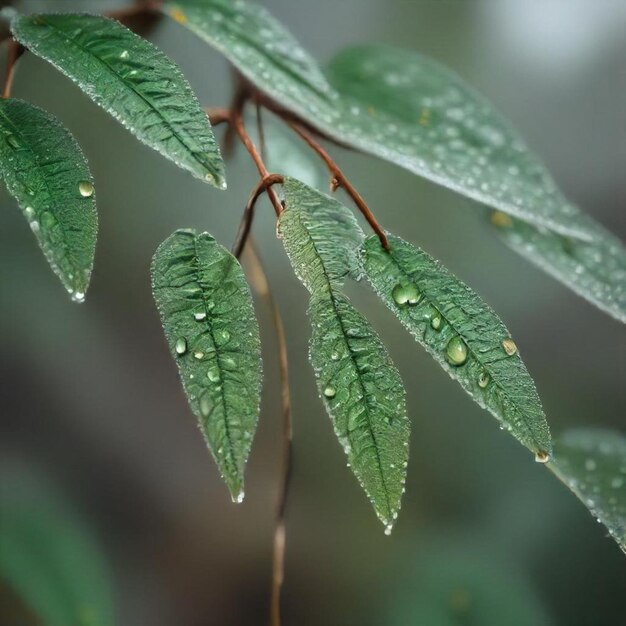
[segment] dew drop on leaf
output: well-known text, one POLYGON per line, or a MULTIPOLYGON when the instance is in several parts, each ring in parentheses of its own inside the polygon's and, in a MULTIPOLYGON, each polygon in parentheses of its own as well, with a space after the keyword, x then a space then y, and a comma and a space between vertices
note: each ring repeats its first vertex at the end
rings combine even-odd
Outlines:
POLYGON ((186 353, 187 349, 187 342, 185 338, 184 337, 180 337, 176 342, 175 346, 175 350, 178 355, 182 355, 186 353))
POLYGON ((516 354, 517 352, 517 347, 515 343, 512 339, 506 338, 508 339, 503 340, 502 342, 502 346, 507 355, 512 356, 516 354))
POLYGON ((94 192, 94 188, 92 183, 88 181, 81 181, 78 186, 81 197, 91 197, 94 192))
POLYGON ((478 383, 479 387, 483 389, 487 387, 490 381, 490 377, 488 373, 487 372, 483 372, 479 375, 478 379, 478 383))
POLYGON ((194 314, 194 319, 197 321, 201 321, 205 319, 206 319, 207 316, 205 312, 197 312, 195 313, 194 314))
POLYGON ((323 392, 325 397, 330 398, 331 398, 335 397, 336 393, 336 391, 334 387, 329 385, 330 386, 325 387, 324 392, 323 392))
POLYGON ((415 305, 420 301, 421 295, 416 285, 411 283, 405 285, 399 284, 395 286, 392 292, 392 296, 397 305, 401 306, 406 304, 415 305))
POLYGON ((547 452, 543 451, 538 451, 535 456, 535 460, 536 462, 544 464, 550 461, 550 456, 547 452))
POLYGON ((467 359, 468 350, 466 344, 460 337, 456 336, 449 340, 446 349, 446 355, 448 360, 451 364, 459 366, 465 363, 467 359))
POLYGON ((440 330, 442 320, 440 315, 436 314, 431 320, 431 327, 436 331, 440 330))

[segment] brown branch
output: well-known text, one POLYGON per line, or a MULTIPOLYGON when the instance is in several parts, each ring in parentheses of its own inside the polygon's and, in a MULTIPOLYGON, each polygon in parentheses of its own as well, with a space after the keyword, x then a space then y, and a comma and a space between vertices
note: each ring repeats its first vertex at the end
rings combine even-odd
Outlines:
POLYGON ((252 192, 244 210, 236 237, 231 249, 232 254, 238 258, 241 254, 244 248, 249 235, 254 214, 254 208, 259 197, 273 185, 284 182, 284 176, 277 174, 271 174, 260 180, 252 192))
POLYGON ((217 126, 221 124, 226 123, 230 124, 231 120, 231 115, 230 110, 224 108, 210 107, 206 107, 205 110, 206 113, 212 126, 217 126))
POLYGON ((386 234, 363 198, 356 189, 350 182, 337 164, 320 144, 298 123, 285 119, 285 121, 320 157, 325 163, 332 176, 331 185, 331 190, 335 191, 338 187, 342 187, 350 197, 368 222, 380 240, 384 249, 389 249, 389 246, 386 234))
POLYGON ((11 39, 8 44, 7 57, 4 83, 2 91, 2 98, 6 99, 10 97, 14 78, 16 65, 17 61, 26 49, 19 43, 13 39, 11 39))
POLYGON ((287 346, 282 318, 276 303, 271 293, 266 275, 254 245, 249 245, 246 249, 250 263, 249 268, 249 279, 255 290, 266 302, 271 311, 275 328, 279 365, 283 430, 283 444, 281 474, 279 487, 277 511, 274 531, 270 615, 270 626, 280 626, 281 622, 280 602, 284 573, 286 533, 285 514, 290 482, 293 458, 292 443, 293 436, 288 374, 288 361, 287 346))

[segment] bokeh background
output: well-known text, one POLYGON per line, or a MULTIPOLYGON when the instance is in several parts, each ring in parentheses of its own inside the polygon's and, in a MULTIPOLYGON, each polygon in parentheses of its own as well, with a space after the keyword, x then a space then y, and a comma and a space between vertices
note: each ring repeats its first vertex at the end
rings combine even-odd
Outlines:
MULTIPOLYGON (((96 179, 100 226, 95 272, 85 305, 73 305, 47 265, 14 201, 0 188, 0 474, 4 477, 40 476, 66 494, 106 553, 119 625, 188 626, 265 624, 269 603, 271 546, 281 448, 276 352, 268 311, 260 304, 266 372, 261 420, 248 467, 245 503, 232 504, 187 405, 166 347, 150 291, 149 263, 156 246, 177 227, 205 228, 229 246, 256 173, 240 149, 228 166, 229 189, 225 194, 198 182, 145 147, 44 62, 26 54, 20 62, 13 93, 60 116, 80 141, 96 179)), ((462 392, 361 285, 350 289, 351 295, 384 337, 405 380, 413 428, 407 490, 398 524, 388 538, 349 470, 315 390, 307 353, 306 293, 294 277, 274 231, 274 215, 264 199, 253 230, 286 323, 295 427, 295 465, 287 512, 288 535, 284 611, 285 625, 489 625, 622 626, 626 623, 626 560, 577 499, 462 392)), ((625 239, 626 169, 626 4, 618 0, 315 0, 264 0, 266 4, 321 62, 349 43, 383 42, 418 50, 449 65, 492 100, 510 118, 547 164, 567 196, 625 239)), ((484 227, 480 206, 377 159, 334 149, 336 157, 388 229, 426 248, 479 292, 506 321, 539 388, 554 434, 571 426, 598 425, 626 431, 624 328, 510 252, 484 227)), ((219 55, 176 24, 162 20, 150 38, 179 63, 205 105, 227 105, 232 82, 226 63, 219 55)), ((124 3, 33 0, 17 3, 26 10, 77 9, 105 10, 124 3)), ((277 152, 273 168, 284 166, 284 153, 277 152)), ((0 601, 15 602, 4 589, 0 601)))

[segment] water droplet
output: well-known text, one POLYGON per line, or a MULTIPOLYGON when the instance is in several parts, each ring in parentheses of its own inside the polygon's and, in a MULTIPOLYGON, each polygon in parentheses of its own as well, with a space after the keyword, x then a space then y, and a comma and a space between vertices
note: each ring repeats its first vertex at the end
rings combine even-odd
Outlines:
POLYGON ((194 353, 194 357, 198 360, 202 360, 204 357, 204 352, 200 351, 195 351, 194 353))
POLYGON ((186 353, 187 349, 187 342, 185 338, 181 337, 176 340, 175 346, 175 350, 178 355, 182 355, 186 353))
POLYGON ((387 524, 385 528, 384 533, 386 536, 390 536, 393 528, 393 525, 391 524, 387 524))
POLYGON ((222 330, 220 334, 221 339, 225 342, 228 342, 230 339, 231 335, 229 331, 227 330, 222 330))
POLYGON ((201 321, 207 318, 206 312, 197 312, 195 313, 194 314, 194 319, 197 321, 201 321))
POLYGON ((74 302, 80 303, 84 302, 85 298, 85 293, 80 291, 74 291, 71 296, 71 297, 74 302))
POLYGON ((123 50, 119 55, 121 59, 126 60, 130 58, 130 54, 128 50, 123 50))
POLYGON ((219 369, 215 367, 208 370, 207 375, 208 379, 212 382, 218 382, 220 379, 220 374, 219 369))
POLYGON ((242 503, 245 497, 245 493, 242 489, 237 495, 232 497, 232 501, 235 503, 240 504, 242 503))
POLYGON ((78 186, 79 192, 82 197, 90 197, 94 194, 94 189, 93 184, 89 181, 81 181, 78 186))
POLYGON ((517 347, 515 343, 512 339, 508 338, 502 341, 502 346, 505 351, 507 355, 512 356, 516 354, 517 352, 517 347))
POLYGON ((392 296, 397 305, 401 306, 406 304, 415 305, 419 302, 421 295, 417 287, 413 282, 408 284, 399 284, 395 286, 392 292, 392 296))
POLYGON ((538 451, 535 456, 535 460, 536 462, 544 464, 550 461, 551 457, 550 456, 547 452, 543 451, 538 451))
POLYGON ((6 141, 9 146, 13 149, 17 149, 20 145, 18 140, 16 136, 12 134, 10 134, 6 136, 6 141))
POLYGON ((340 359, 340 355, 337 351, 331 353, 331 360, 336 361, 337 361, 340 359))
POLYGON ((25 207, 24 212, 25 216, 29 221, 33 219, 35 215, 35 211, 32 207, 29 206, 25 207))
POLYGON ((328 398, 332 398, 336 396, 336 392, 335 388, 329 385, 330 386, 325 387, 324 392, 323 390, 324 395, 328 398))
POLYGON ((32 220, 29 225, 33 233, 38 233, 40 229, 40 226, 38 221, 36 220, 32 220))
POLYGON ((466 362, 468 353, 467 346, 463 340, 457 336, 449 340, 446 349, 446 355, 449 362, 454 365, 460 366, 466 362))
POLYGON ((432 318, 430 323, 432 328, 436 331, 438 331, 441 327, 442 320, 441 315, 437 314, 432 317, 432 318))
POLYGON ((203 417, 209 417, 211 410, 212 403, 209 395, 205 394, 200 398, 199 406, 200 412, 203 417))
POLYGON ((478 379, 478 383, 479 387, 483 389, 487 387, 490 381, 490 376, 487 372, 483 372, 479 375, 478 379))

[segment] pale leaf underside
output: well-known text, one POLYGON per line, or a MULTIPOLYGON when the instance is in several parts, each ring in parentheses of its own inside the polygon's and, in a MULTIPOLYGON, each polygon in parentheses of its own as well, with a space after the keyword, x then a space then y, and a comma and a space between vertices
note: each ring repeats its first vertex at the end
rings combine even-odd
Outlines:
POLYGON ((183 386, 191 408, 198 418, 201 430, 235 501, 243 499, 243 475, 258 419, 262 375, 259 332, 249 288, 239 262, 207 233, 196 235, 193 231, 179 230, 164 241, 155 254, 152 266, 153 291, 171 353, 177 364, 183 386))

